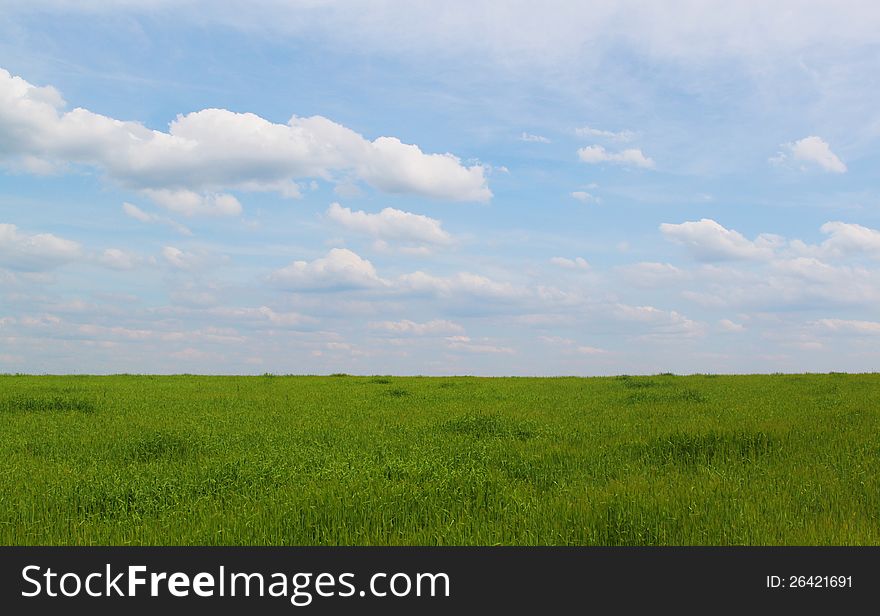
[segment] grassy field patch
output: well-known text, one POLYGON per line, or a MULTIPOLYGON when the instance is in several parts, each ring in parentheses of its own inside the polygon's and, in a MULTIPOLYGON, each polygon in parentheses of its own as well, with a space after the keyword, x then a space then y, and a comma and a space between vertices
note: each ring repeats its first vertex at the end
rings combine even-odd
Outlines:
POLYGON ((628 376, 601 378, 417 378, 338 375, 327 377, 258 376, 254 377, 151 376, 67 377, 0 376, 0 544, 52 544, 447 545, 879 544, 880 535, 880 375, 628 376))

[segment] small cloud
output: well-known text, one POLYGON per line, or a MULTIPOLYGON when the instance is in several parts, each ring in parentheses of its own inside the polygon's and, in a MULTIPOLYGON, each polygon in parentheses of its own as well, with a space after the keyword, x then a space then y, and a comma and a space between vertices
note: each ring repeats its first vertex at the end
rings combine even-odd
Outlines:
POLYGON ((310 261, 295 261, 289 265, 274 272, 269 279, 286 288, 308 290, 334 290, 364 288, 383 286, 387 283, 380 278, 371 262, 362 258, 351 250, 340 248, 333 248, 326 256, 310 261))
POLYGON ((774 255, 774 249, 783 241, 777 236, 766 234, 759 235, 756 240, 749 240, 737 231, 725 228, 714 220, 705 218, 698 221, 690 221, 679 224, 664 223, 660 224, 660 231, 667 238, 688 248, 700 260, 707 261, 760 259, 769 259, 774 255))
POLYGON ((861 335, 880 335, 880 322, 857 320, 852 320, 829 318, 817 320, 814 325, 831 332, 861 335))
POLYGON ((730 332, 742 332, 746 329, 744 325, 740 324, 728 319, 721 319, 718 323, 721 328, 725 331, 730 332))
POLYGON ((880 258, 880 231, 857 224, 838 221, 828 221, 820 227, 820 231, 829 237, 819 245, 809 245, 800 240, 792 240, 791 245, 795 253, 818 256, 825 258, 843 258, 860 255, 876 258, 880 258))
POLYGON ((401 290, 419 294, 431 294, 443 297, 459 297, 466 296, 488 300, 510 301, 520 299, 528 294, 528 290, 506 282, 499 282, 486 277, 468 272, 462 272, 446 277, 438 277, 419 270, 399 277, 396 282, 401 290))
POLYGON ((419 323, 409 320, 403 320, 399 321, 392 321, 372 322, 368 325, 370 329, 382 331, 398 336, 446 336, 464 334, 464 328, 459 324, 446 320, 434 320, 423 323, 419 323))
POLYGON ((211 193, 201 194, 188 190, 150 189, 146 189, 142 192, 160 206, 168 210, 188 217, 199 216, 239 216, 242 212, 242 205, 233 195, 221 193, 211 193))
POLYGON ((161 253, 166 262, 178 269, 184 270, 188 270, 196 268, 201 264, 202 260, 199 256, 184 251, 174 246, 166 246, 162 249, 161 253))
POLYGON ((336 203, 332 203, 326 212, 327 218, 346 229, 377 238, 382 241, 393 240, 440 245, 448 245, 454 242, 452 238, 443 228, 440 221, 429 217, 388 207, 375 214, 368 213, 364 211, 353 211, 336 203))
POLYGON ((336 185, 333 190, 334 194, 345 199, 352 198, 357 198, 363 196, 363 190, 355 183, 351 181, 345 181, 336 185))
POLYGON ((170 227, 181 235, 190 236, 193 235, 189 228, 171 219, 146 212, 137 206, 128 202, 124 202, 122 208, 125 214, 130 217, 141 222, 148 223, 162 224, 170 227))
POLYGON ((10 224, 0 224, 0 266, 25 272, 37 272, 53 268, 79 259, 83 257, 82 247, 77 242, 59 237, 50 233, 28 234, 20 231, 16 225, 10 224))
POLYGON ((138 257, 132 254, 117 248, 107 248, 98 259, 98 262, 107 267, 120 270, 129 270, 135 268, 140 261, 138 257))
POLYGON ((551 142, 548 138, 540 135, 531 134, 524 131, 519 138, 519 140, 525 142, 542 143, 547 144, 551 142))
POLYGON ((193 348, 186 348, 170 354, 172 358, 188 361, 194 361, 214 359, 219 357, 215 354, 206 352, 193 348))
POLYGON ((543 335, 538 337, 539 340, 547 344, 558 346, 569 346, 574 345, 574 341, 568 338, 557 336, 549 336, 543 335))
POLYGON ((774 164, 784 164, 791 159, 811 164, 819 167, 826 171, 836 173, 845 173, 848 169, 841 159, 830 149, 830 145, 819 136, 809 136, 794 142, 785 144, 782 150, 768 160, 774 164))
POLYGON ((664 287, 673 284, 685 278, 686 273, 680 269, 668 263, 650 262, 640 262, 615 268, 626 282, 637 287, 647 288, 664 287))
POLYGON ((454 350, 460 350, 472 353, 487 354, 515 354, 515 350, 511 348, 491 344, 487 344, 488 340, 484 339, 480 342, 475 342, 467 336, 452 336, 446 338, 447 348, 454 350))
POLYGON ((625 149, 619 152, 610 152, 600 145, 593 145, 580 148, 577 152, 580 161, 590 164, 608 163, 645 168, 652 168, 656 165, 652 159, 644 155, 640 149, 636 148, 631 148, 625 149))
POLYGON ((609 351, 599 348, 590 346, 578 346, 575 350, 578 354, 593 355, 598 355, 605 354, 609 351))
POLYGON ((599 203, 601 199, 585 191, 575 191, 570 193, 570 196, 575 199, 584 203, 599 203))
POLYGON ((637 136, 634 132, 629 130, 625 130, 617 132, 593 128, 588 126, 575 128, 575 134, 579 137, 605 139, 617 142, 628 142, 633 140, 637 136))
POLYGON ((590 265, 586 260, 581 257, 577 257, 573 259, 562 257, 554 257, 550 259, 550 263, 559 267, 566 269, 577 269, 584 270, 589 269, 590 265))

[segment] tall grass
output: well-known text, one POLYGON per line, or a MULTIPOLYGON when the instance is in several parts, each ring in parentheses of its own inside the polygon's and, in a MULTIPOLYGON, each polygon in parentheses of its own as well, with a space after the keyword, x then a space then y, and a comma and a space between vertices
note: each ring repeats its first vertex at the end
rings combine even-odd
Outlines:
POLYGON ((750 544, 880 544, 880 375, 709 376, 527 379, 523 378, 279 377, 114 376, 110 377, 0 376, 0 544, 421 544, 577 544, 581 545, 750 544))

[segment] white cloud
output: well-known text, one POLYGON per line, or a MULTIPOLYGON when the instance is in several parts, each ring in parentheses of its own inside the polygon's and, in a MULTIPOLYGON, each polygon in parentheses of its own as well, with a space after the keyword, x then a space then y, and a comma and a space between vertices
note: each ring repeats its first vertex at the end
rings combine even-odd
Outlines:
POLYGON ((505 0, 483 0, 474 11, 474 0, 448 0, 440 12, 432 3, 393 0, 383 3, 381 12, 368 3, 301 2, 293 3, 270 0, 229 0, 221 3, 205 0, 129 0, 113 3, 96 0, 6 0, 4 11, 45 11, 47 7, 90 14, 127 11, 176 17, 179 21, 225 25, 251 32, 326 37, 346 48, 360 51, 459 55, 471 59, 488 55, 500 63, 525 65, 530 69, 548 64, 571 63, 579 54, 592 56, 606 49, 618 50, 623 43, 654 58, 700 61, 718 56, 759 57, 765 62, 768 55, 795 54, 824 45, 843 49, 876 42, 876 33, 880 28, 880 11, 864 0, 803 4, 802 0, 780 0, 773 3, 744 0, 740 2, 673 0, 655 5, 633 0, 573 4, 568 0, 550 0, 539 7, 532 3, 511 3, 505 0))
POLYGON ((826 318, 816 321, 814 324, 826 330, 837 333, 844 333, 860 335, 880 335, 880 322, 857 320, 850 320, 834 318, 826 318))
POLYGON ((770 263, 772 270, 786 276, 801 279, 802 281, 825 282, 831 281, 841 272, 843 268, 837 268, 818 259, 813 257, 796 257, 792 258, 781 258, 770 263))
POLYGON ((812 309, 845 306, 851 307, 858 306, 869 310, 880 303, 880 271, 863 267, 841 266, 830 265, 814 257, 793 257, 781 256, 764 263, 757 271, 732 267, 704 267, 694 274, 694 279, 702 281, 706 285, 703 289, 683 292, 683 296, 707 307, 714 308, 748 307, 752 309, 775 310, 782 308, 812 309))
POLYGON ((51 314, 37 314, 33 315, 23 315, 18 320, 18 324, 29 327, 54 327, 60 325, 63 321, 58 317, 51 314))
POLYGON ((712 219, 704 219, 697 221, 690 221, 679 224, 663 223, 659 227, 662 234, 667 238, 688 248, 698 260, 711 261, 745 259, 771 259, 775 247, 779 246, 782 241, 778 236, 767 234, 760 235, 752 242, 736 231, 727 229, 712 219))
POLYGON ((607 354, 608 351, 600 348, 589 346, 578 346, 574 349, 577 354, 592 355, 598 355, 607 354))
POLYGON ((581 257, 577 257, 573 259, 562 257, 554 257, 550 259, 550 263, 559 267, 566 269, 579 269, 584 270, 589 269, 590 265, 586 260, 581 257))
POLYGON ((480 342, 474 342, 469 336, 451 336, 446 339, 446 345, 449 349, 466 351, 472 353, 501 354, 514 354, 515 350, 509 347, 498 346, 491 344, 487 344, 488 340, 484 339, 480 342))
POLYGON ((519 138, 520 141, 527 142, 542 143, 546 144, 551 143, 549 139, 545 137, 540 135, 530 134, 524 131, 519 138))
POLYGON ((485 201, 492 197, 481 165, 466 167, 452 154, 425 154, 417 147, 383 135, 370 142, 356 132, 320 116, 305 118, 293 116, 287 124, 276 124, 251 113, 237 113, 223 109, 206 109, 177 117, 166 132, 152 130, 136 122, 119 120, 78 108, 64 112, 64 101, 53 87, 36 87, 0 68, 0 130, 5 135, 0 155, 12 162, 25 158, 95 166, 129 187, 146 190, 164 206, 185 213, 230 213, 239 208, 229 195, 217 194, 227 189, 276 191, 291 197, 299 194, 296 178, 320 178, 332 180, 339 174, 355 177, 385 192, 411 193, 442 199, 462 201, 485 201))
POLYGON ((379 277, 372 263, 348 249, 335 248, 330 250, 326 256, 310 261, 295 261, 289 265, 274 272, 269 278, 278 285, 291 290, 338 290, 386 286, 388 284, 379 277))
POLYGON ((823 258, 844 258, 854 256, 864 255, 880 259, 880 231, 856 224, 833 221, 821 225, 820 231, 830 237, 818 245, 809 245, 799 240, 793 240, 790 245, 796 254, 814 255, 823 258))
POLYGON ((571 339, 559 336, 551 336, 543 335, 538 337, 538 340, 550 345, 567 347, 575 344, 575 341, 571 339))
POLYGON ((649 305, 635 306, 623 304, 617 304, 612 311, 612 316, 620 320, 635 323, 642 323, 650 328, 649 337, 699 337, 704 335, 706 330, 705 324, 693 320, 674 310, 664 310, 649 305))
POLYGON ((162 256, 169 264, 178 269, 185 270, 193 269, 199 266, 202 262, 202 258, 195 254, 186 252, 174 246, 164 246, 161 252, 162 256))
POLYGON ((140 208, 133 204, 125 202, 122 207, 124 214, 141 222, 163 224, 169 226, 177 232, 183 235, 189 236, 193 235, 189 228, 171 219, 155 215, 144 211, 140 208))
POLYGON ((0 266, 27 272, 44 271, 79 259, 84 255, 79 243, 46 233, 30 235, 19 231, 17 225, 0 223, 0 266))
POLYGON ((829 239, 822 244, 826 251, 834 255, 844 255, 854 253, 866 253, 876 256, 880 256, 880 231, 862 226, 857 224, 845 223, 838 221, 833 221, 824 223, 820 229, 822 233, 830 235, 829 239))
POLYGON ((778 164, 784 163, 791 158, 795 160, 815 165, 828 172, 843 173, 847 172, 847 167, 834 152, 832 152, 828 143, 818 136, 809 136, 792 143, 784 144, 783 150, 769 160, 773 163, 778 164))
POLYGON ((108 248, 98 257, 98 262, 107 267, 120 270, 129 270, 134 268, 138 265, 139 261, 138 257, 128 252, 115 248, 108 248))
POLYGON ((125 214, 141 222, 149 223, 155 221, 155 216, 145 212, 135 205, 127 202, 124 202, 122 208, 125 214))
POLYGON ((671 264, 654 262, 641 262, 616 268, 626 282, 634 286, 645 288, 652 288, 666 286, 681 281, 687 277, 687 273, 671 264))
POLYGON ((329 219, 350 230, 384 240, 396 240, 437 245, 447 245, 452 243, 453 239, 442 227, 440 221, 426 216, 411 213, 388 207, 375 214, 370 214, 364 211, 354 211, 333 202, 325 213, 329 219))
POLYGON ((467 272, 462 272, 446 277, 437 277, 421 271, 418 271, 398 277, 398 286, 403 290, 419 293, 429 293, 447 297, 464 295, 502 300, 510 300, 523 297, 527 294, 527 290, 510 284, 495 281, 483 276, 467 272))
POLYGON ((204 361, 220 359, 222 358, 215 353, 211 353, 190 347, 188 347, 181 350, 170 353, 170 356, 175 359, 187 361, 204 361))
POLYGON ((728 319, 721 319, 718 323, 723 330, 729 332, 742 332, 746 329, 744 325, 740 324, 728 319))
POLYGON ((607 151, 602 145, 591 145, 579 149, 577 153, 581 161, 591 164, 596 164, 605 162, 629 166, 634 166, 644 168, 652 168, 656 165, 651 158, 645 156, 640 149, 634 148, 625 149, 619 152, 613 152, 607 151))
POLYGON ((573 198, 585 203, 593 202, 597 203, 601 200, 599 198, 585 191, 574 191, 570 193, 573 198))
POLYGON ((234 196, 227 194, 201 194, 188 190, 146 189, 141 191, 154 202, 169 211, 189 217, 198 216, 239 216, 243 209, 240 203, 234 196))
POLYGON ((593 128, 588 126, 575 128, 575 134, 580 137, 606 139, 618 142, 628 142, 633 140, 636 136, 634 132, 629 130, 625 130, 617 132, 593 128))
POLYGON ((446 320, 434 320, 423 323, 420 323, 409 320, 403 320, 399 321, 390 321, 372 322, 368 325, 371 329, 387 332, 396 336, 450 336, 464 333, 464 328, 459 324, 446 320))
POLYGON ((220 306, 208 309, 207 314, 225 319, 237 321, 247 321, 255 323, 265 322, 276 327, 297 327, 315 323, 317 319, 295 312, 280 312, 264 305, 256 308, 246 307, 232 307, 220 306))

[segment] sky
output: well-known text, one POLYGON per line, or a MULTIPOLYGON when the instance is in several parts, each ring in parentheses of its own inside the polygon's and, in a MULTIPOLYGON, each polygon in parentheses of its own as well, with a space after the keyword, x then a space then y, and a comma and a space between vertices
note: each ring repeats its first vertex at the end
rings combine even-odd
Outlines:
POLYGON ((587 375, 677 373, 868 372, 880 368, 880 6, 872 2, 669 0, 665 2, 375 1, 365 2, 0 0, 0 373, 95 373, 587 375))

